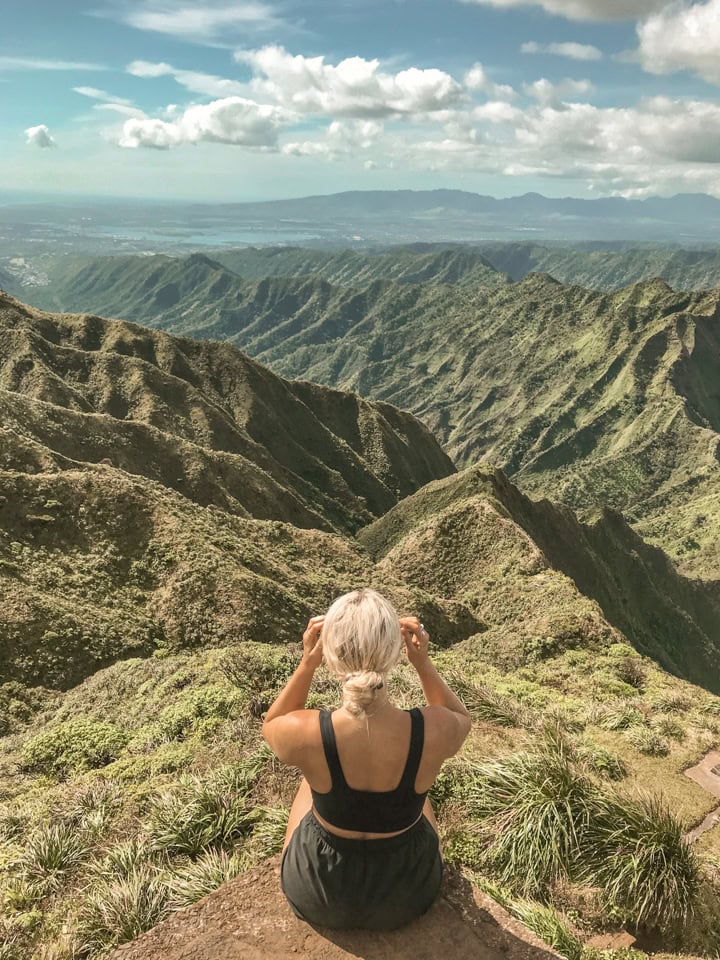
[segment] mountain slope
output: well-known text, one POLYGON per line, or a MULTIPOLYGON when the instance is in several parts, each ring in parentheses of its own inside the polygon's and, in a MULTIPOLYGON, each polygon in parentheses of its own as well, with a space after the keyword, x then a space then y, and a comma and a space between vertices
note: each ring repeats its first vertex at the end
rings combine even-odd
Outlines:
POLYGON ((521 622, 535 649, 546 655, 574 645, 577 635, 589 636, 593 629, 576 614, 561 618, 562 602, 555 601, 555 619, 548 619, 551 608, 547 601, 537 603, 538 591, 554 570, 563 572, 583 595, 598 602, 606 620, 623 632, 640 652, 653 658, 668 671, 702 685, 712 676, 712 689, 720 693, 720 582, 707 583, 682 577, 662 551, 645 543, 617 513, 608 510, 593 524, 580 523, 570 509, 545 499, 536 501, 524 496, 500 471, 479 467, 431 484, 406 499, 360 533, 360 540, 381 563, 401 575, 409 583, 447 598, 462 597, 491 627, 482 637, 483 649, 496 661, 508 656, 520 634, 515 632, 521 622), (488 608, 488 583, 495 584, 496 595, 488 608), (530 574, 521 590, 517 576, 530 574))
POLYGON ((516 281, 533 272, 548 273, 561 282, 597 289, 613 290, 642 281, 660 277, 676 290, 698 290, 720 286, 720 250, 673 249, 665 246, 613 249, 593 249, 591 245, 578 247, 549 247, 533 244, 500 243, 479 245, 478 249, 495 267, 516 281))
POLYGON ((289 520, 300 526, 353 528, 431 478, 451 473, 454 467, 425 428, 413 418, 385 404, 374 404, 327 389, 284 381, 226 344, 182 340, 125 323, 85 317, 43 315, 5 297, 0 302, 0 396, 6 464, 29 457, 42 469, 66 466, 68 462, 109 460, 117 467, 155 479, 205 504, 213 503, 244 515, 289 520))

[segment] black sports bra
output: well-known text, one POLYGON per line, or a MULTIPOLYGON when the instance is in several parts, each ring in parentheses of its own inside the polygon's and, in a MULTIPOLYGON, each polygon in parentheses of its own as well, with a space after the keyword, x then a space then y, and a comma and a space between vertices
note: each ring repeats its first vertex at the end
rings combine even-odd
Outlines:
POLYGON ((386 833, 401 831, 413 825, 422 812, 427 792, 417 793, 414 786, 424 747, 424 716, 418 707, 409 711, 411 719, 410 745, 406 764, 398 787, 390 791, 371 791, 355 790, 348 785, 340 763, 331 715, 327 710, 320 710, 320 729, 326 759, 333 783, 329 792, 321 793, 311 789, 315 810, 329 824, 343 829, 361 832, 386 833))

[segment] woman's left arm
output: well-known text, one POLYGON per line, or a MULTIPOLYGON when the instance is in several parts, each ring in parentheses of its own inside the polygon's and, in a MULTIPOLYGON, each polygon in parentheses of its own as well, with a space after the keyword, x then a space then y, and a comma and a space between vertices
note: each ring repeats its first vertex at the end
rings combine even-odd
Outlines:
POLYGON ((302 747, 302 743, 298 741, 304 721, 294 713, 304 710, 314 674, 322 659, 322 642, 320 636, 325 616, 311 618, 303 635, 303 656, 294 673, 265 715, 262 730, 265 741, 282 762, 293 763, 298 747, 302 747))

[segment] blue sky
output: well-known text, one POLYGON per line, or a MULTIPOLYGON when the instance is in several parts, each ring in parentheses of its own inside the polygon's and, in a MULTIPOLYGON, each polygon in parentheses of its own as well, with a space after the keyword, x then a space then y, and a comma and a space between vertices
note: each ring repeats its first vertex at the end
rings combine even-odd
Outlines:
POLYGON ((0 182, 7 191, 241 201, 360 189, 456 187, 504 197, 534 190, 552 196, 647 195, 697 192, 720 194, 720 0, 304 0, 122 0, 8 0, 0 40, 0 182))

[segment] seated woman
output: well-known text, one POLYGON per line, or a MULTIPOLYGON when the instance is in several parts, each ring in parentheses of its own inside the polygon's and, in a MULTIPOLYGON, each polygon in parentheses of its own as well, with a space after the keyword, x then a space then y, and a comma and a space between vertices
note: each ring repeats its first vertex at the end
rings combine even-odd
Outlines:
POLYGON ((290 812, 281 867, 281 886, 297 917, 325 927, 386 930, 403 926, 429 909, 439 892, 443 869, 435 819, 427 795, 445 759, 457 753, 472 725, 466 708, 439 675, 428 656, 428 634, 416 617, 399 618, 391 604, 377 592, 365 588, 339 597, 325 615, 311 619, 303 637, 303 660, 265 716, 262 734, 280 761, 299 768, 304 776, 290 812), (428 705, 408 711, 396 707, 389 698, 387 676, 401 657, 403 645, 420 681, 428 705), (343 705, 333 712, 304 709, 311 683, 324 654, 328 668, 343 680, 343 705))

